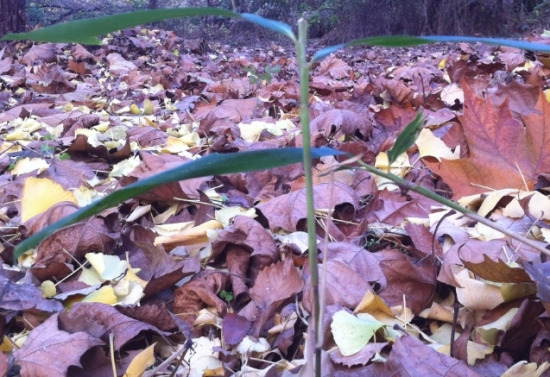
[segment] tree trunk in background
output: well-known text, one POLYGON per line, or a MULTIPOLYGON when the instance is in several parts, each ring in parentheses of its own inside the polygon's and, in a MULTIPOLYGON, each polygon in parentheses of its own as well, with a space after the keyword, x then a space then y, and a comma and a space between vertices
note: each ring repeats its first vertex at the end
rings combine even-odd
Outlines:
POLYGON ((25 31, 27 27, 27 22, 25 14, 25 0, 0 0, 0 36, 8 33, 25 31))
POLYGON ((157 0, 149 0, 148 5, 148 9, 157 9, 158 5, 157 0))
POLYGON ((231 1, 232 5, 232 10, 237 13, 240 13, 241 11, 241 0, 233 0, 231 1))

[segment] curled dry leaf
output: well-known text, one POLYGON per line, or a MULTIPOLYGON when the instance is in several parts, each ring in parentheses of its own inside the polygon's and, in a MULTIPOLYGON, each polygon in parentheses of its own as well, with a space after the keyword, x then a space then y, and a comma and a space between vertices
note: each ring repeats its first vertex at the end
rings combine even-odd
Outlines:
MULTIPOLYGON (((270 229, 274 231, 281 229, 291 232, 297 231, 296 227, 299 221, 307 217, 305 188, 291 193, 274 198, 258 205, 257 208, 260 209, 269 222, 270 229)), ((330 208, 345 203, 349 203, 356 209, 358 204, 358 199, 353 189, 346 185, 339 183, 322 183, 314 186, 314 192, 316 207, 318 210, 322 209, 326 211, 330 208)))
POLYGON ((114 334, 114 349, 119 350, 126 343, 132 339, 138 334, 143 331, 149 330, 159 334, 165 334, 153 326, 131 318, 121 313, 113 306, 99 303, 77 303, 71 309, 60 314, 59 319, 60 327, 64 330, 72 333, 83 332, 88 334, 95 339, 102 339, 107 345, 109 342, 109 334, 114 334))

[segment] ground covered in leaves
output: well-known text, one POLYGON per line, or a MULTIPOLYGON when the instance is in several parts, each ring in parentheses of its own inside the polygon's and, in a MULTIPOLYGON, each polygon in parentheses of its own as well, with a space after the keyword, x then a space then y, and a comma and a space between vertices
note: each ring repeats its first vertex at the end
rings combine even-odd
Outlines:
MULTIPOLYGON (((268 43, 258 48, 234 47, 181 39, 171 32, 135 29, 106 38, 100 47, 19 42, 4 44, 0 52, 0 222, 1 248, 0 291, 1 375, 50 376, 176 375, 181 376, 295 376, 308 360, 312 297, 307 250, 303 169, 298 164, 266 171, 200 178, 164 186, 57 233, 18 260, 12 258, 14 244, 95 199, 142 178, 211 153, 225 153, 302 145, 298 113, 299 93, 295 55, 288 47, 268 43)), ((546 255, 456 214, 438 204, 371 175, 346 157, 315 160, 315 185, 321 277, 324 281, 323 376, 550 376, 550 268, 546 255)), ((391 172, 459 202, 503 227, 546 245, 550 237, 550 107, 547 81, 549 57, 497 46, 459 44, 400 49, 367 48, 340 51, 312 68, 310 105, 313 144, 349 152, 365 162, 387 170, 387 152, 402 129, 422 110, 427 122, 415 145, 391 166, 391 172)))

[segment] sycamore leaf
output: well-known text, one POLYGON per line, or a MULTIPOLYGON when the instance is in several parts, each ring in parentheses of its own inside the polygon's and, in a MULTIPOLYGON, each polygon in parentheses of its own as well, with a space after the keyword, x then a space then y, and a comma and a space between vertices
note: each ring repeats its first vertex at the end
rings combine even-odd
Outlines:
POLYGON ((427 166, 451 187, 455 199, 492 190, 509 188, 532 190, 540 174, 550 170, 550 105, 541 91, 535 110, 528 115, 522 115, 523 122, 514 118, 507 100, 498 106, 490 99, 477 97, 466 82, 463 87, 465 96, 464 114, 461 120, 469 150, 469 156, 463 159, 449 160, 443 159, 439 162, 423 161, 427 166))
POLYGON ((384 323, 377 321, 372 315, 365 313, 360 313, 357 317, 342 309, 334 314, 331 326, 331 330, 336 343, 342 355, 349 356, 359 352, 371 339, 375 333, 377 331, 384 326, 384 323))

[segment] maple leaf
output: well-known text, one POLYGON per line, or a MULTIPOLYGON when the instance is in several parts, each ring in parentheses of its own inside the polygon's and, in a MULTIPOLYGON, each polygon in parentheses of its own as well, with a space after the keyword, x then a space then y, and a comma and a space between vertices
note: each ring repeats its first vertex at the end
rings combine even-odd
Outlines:
POLYGON ((267 267, 260 272, 253 286, 250 290, 250 296, 259 310, 257 321, 255 325, 259 329, 275 312, 281 308, 284 303, 302 290, 304 284, 300 272, 293 265, 292 258, 288 258, 283 261, 267 267))
POLYGON ((440 176, 451 188, 455 198, 481 193, 489 190, 506 188, 523 189, 527 184, 527 189, 532 190, 540 173, 550 170, 550 104, 540 92, 535 110, 528 115, 522 115, 523 122, 513 117, 507 100, 496 106, 491 99, 484 99, 476 96, 466 82, 463 86, 465 97, 464 114, 461 120, 470 153, 468 158, 456 160, 448 160, 442 159, 441 163, 427 161, 423 161, 432 171, 440 176))
POLYGON ((73 365, 80 366, 80 357, 91 347, 103 344, 101 340, 84 332, 69 333, 58 328, 58 314, 54 314, 38 327, 33 330, 29 335, 26 341, 20 349, 15 352, 15 362, 21 366, 21 374, 23 377, 30 376, 35 377, 64 376, 69 366, 73 365))

